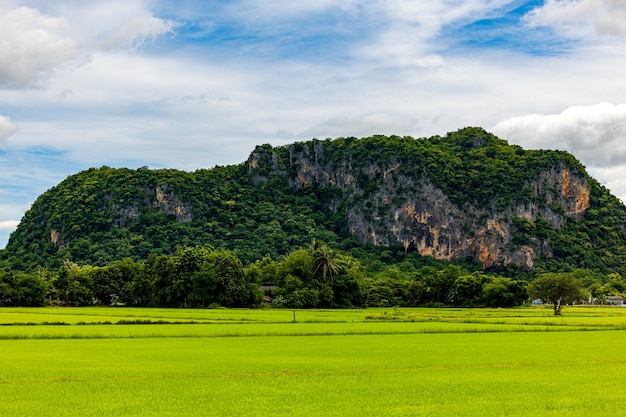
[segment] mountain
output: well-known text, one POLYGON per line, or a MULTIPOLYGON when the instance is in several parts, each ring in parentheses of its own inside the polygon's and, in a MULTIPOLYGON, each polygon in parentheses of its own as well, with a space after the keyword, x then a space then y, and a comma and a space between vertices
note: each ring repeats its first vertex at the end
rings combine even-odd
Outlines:
POLYGON ((144 259, 150 254, 172 253, 176 247, 210 243, 216 248, 233 250, 246 264, 267 255, 277 258, 316 239, 342 249, 387 247, 444 260, 464 259, 479 262, 485 269, 552 270, 586 268, 626 275, 626 207, 586 173, 585 168, 570 154, 561 151, 525 150, 478 128, 465 128, 442 137, 420 138, 379 136, 305 141, 278 147, 259 145, 244 163, 192 172, 169 170, 94 168, 73 175, 40 196, 25 215, 1 256, 10 259, 14 268, 31 269, 39 265, 57 268, 65 259, 98 266, 123 258, 144 259))

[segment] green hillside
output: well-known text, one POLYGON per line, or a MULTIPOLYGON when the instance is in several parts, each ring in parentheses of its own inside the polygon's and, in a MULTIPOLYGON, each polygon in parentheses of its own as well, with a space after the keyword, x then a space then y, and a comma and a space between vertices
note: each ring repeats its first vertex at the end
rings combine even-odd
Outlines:
POLYGON ((441 137, 419 139, 391 136, 314 140, 278 147, 258 146, 242 164, 192 172, 169 170, 93 168, 71 176, 39 197, 24 217, 0 256, 0 306, 121 304, 132 306, 192 307, 270 305, 274 307, 309 308, 412 305, 519 306, 533 296, 560 303, 590 301, 602 303, 610 296, 624 296, 626 289, 626 208, 593 178, 573 156, 565 152, 521 149, 478 128, 466 128, 441 137), (567 283, 567 295, 552 292, 557 282, 567 283))
MULTIPOLYGON (((582 164, 566 152, 522 149, 477 128, 467 128, 444 136, 425 139, 379 136, 303 142, 274 148, 269 145, 258 146, 246 163, 192 172, 168 170, 93 168, 71 176, 39 197, 24 217, 2 254, 17 269, 31 270, 40 266, 58 268, 64 260, 96 266, 127 258, 140 261, 152 254, 172 254, 176 247, 209 244, 218 249, 230 249, 246 264, 268 255, 275 259, 315 240, 326 242, 329 246, 347 251, 357 248, 388 247, 408 253, 415 251, 437 258, 437 253, 417 243, 433 240, 406 222, 391 224, 394 213, 410 204, 413 210, 428 198, 459 222, 458 240, 467 240, 478 234, 491 219, 507 230, 500 238, 503 244, 492 247, 499 252, 497 260, 482 263, 491 270, 513 265, 529 268, 517 261, 516 248, 527 247, 534 252, 532 267, 550 269, 587 268, 626 274, 626 235, 624 228, 626 209, 614 196, 587 175, 582 164), (576 209, 576 201, 558 188, 566 187, 559 172, 565 172, 587 192, 587 202, 576 209), (399 226, 408 229, 406 234, 389 232, 399 226), (377 240, 366 238, 375 233, 377 240)), ((480 258, 472 250, 459 247, 450 239, 447 243, 452 249, 443 258, 480 258)), ((485 239, 494 231, 486 228, 485 239)))

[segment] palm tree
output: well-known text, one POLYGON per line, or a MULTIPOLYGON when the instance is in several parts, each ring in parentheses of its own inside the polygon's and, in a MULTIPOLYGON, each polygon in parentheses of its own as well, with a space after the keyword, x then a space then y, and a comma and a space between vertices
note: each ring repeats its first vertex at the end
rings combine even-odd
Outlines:
POLYGON ((342 271, 343 267, 341 259, 333 250, 326 245, 315 242, 310 246, 315 248, 312 254, 313 258, 313 272, 314 276, 318 276, 321 274, 322 281, 325 282, 330 278, 331 279, 342 271))

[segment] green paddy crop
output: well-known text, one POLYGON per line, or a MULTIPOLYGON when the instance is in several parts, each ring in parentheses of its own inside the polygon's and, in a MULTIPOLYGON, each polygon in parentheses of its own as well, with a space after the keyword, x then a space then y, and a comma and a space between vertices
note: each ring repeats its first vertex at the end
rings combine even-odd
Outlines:
POLYGON ((613 409, 625 397, 626 339, 624 310, 618 308, 594 309, 567 309, 564 317, 552 317, 549 309, 480 310, 444 309, 295 311, 275 310, 212 310, 90 309, 0 309, 0 386, 0 416, 171 416, 213 415, 218 416, 420 416, 459 416, 594 415, 613 409), (399 316, 393 320, 367 318, 386 313, 399 316), (166 324, 115 324, 121 321, 140 323, 143 319, 166 324), (56 321, 68 323, 64 325, 41 324, 56 321))

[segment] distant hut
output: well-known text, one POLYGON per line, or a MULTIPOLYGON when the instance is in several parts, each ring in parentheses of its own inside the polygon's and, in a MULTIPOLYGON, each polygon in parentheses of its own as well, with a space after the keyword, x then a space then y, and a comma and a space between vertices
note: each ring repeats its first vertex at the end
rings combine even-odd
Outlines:
POLYGON ((622 297, 618 296, 607 296, 604 302, 610 305, 615 305, 622 306, 624 305, 624 301, 622 297))

